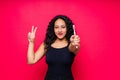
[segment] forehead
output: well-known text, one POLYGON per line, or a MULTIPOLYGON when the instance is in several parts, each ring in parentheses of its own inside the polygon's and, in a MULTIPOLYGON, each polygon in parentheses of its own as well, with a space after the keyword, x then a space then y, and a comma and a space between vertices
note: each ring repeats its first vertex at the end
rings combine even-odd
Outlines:
POLYGON ((55 25, 63 24, 62 25, 64 24, 65 26, 65 21, 62 19, 58 19, 55 21, 55 25))

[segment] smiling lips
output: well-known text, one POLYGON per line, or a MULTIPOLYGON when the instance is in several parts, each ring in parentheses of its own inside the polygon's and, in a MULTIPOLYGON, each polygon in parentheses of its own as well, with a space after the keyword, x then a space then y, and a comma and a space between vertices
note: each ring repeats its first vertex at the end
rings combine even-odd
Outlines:
POLYGON ((64 34, 61 32, 57 34, 60 36, 64 34))

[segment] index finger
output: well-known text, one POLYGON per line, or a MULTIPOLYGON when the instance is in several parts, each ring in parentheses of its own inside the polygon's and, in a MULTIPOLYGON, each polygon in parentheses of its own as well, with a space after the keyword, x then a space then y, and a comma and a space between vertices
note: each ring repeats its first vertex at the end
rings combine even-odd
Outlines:
POLYGON ((34 30, 34 26, 32 26, 32 28, 31 32, 35 31, 34 30))

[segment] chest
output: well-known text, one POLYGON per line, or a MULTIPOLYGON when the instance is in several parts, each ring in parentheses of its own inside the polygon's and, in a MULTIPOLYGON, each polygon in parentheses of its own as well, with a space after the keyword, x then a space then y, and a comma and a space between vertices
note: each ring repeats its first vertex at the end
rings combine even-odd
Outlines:
POLYGON ((47 64, 72 64, 72 63, 74 59, 74 54, 70 52, 69 51, 67 48, 59 49, 50 48, 50 50, 49 48, 46 54, 46 58, 47 64))

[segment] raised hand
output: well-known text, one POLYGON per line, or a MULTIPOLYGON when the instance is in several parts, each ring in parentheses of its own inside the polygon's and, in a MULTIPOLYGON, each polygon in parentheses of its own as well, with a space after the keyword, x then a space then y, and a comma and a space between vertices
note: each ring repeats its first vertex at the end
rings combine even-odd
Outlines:
POLYGON ((72 45, 76 47, 77 49, 80 42, 80 39, 78 35, 76 35, 75 25, 73 25, 73 28, 74 34, 75 35, 71 36, 70 40, 72 43, 72 45))
POLYGON ((75 46, 77 48, 79 45, 80 44, 80 37, 78 35, 73 35, 71 36, 70 41, 73 46, 75 46), (76 46, 77 46, 77 47, 76 46))
POLYGON ((29 42, 34 42, 36 32, 37 28, 37 27, 32 26, 32 28, 31 32, 28 33, 28 38, 29 42))

